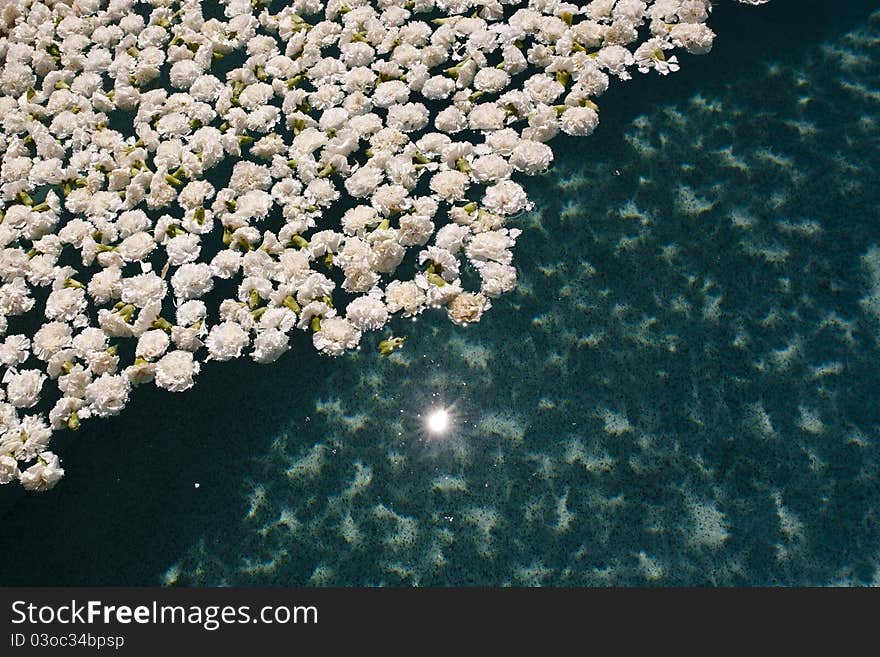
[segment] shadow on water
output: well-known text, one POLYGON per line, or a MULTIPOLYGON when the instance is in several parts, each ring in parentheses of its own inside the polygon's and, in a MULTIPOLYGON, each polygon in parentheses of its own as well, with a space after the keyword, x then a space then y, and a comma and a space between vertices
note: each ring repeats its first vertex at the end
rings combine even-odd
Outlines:
POLYGON ((312 373, 322 363, 302 341, 278 363, 255 370, 254 363, 243 361, 206 365, 196 387, 183 395, 172 395, 148 386, 137 390, 123 415, 107 420, 88 423, 80 433, 59 435, 58 444, 67 472, 63 484, 47 495, 27 495, 11 489, 2 491, 4 508, 0 553, 16 557, 4 559, 0 579, 5 584, 123 585, 154 582, 171 556, 186 548, 205 520, 222 523, 238 514, 237 499, 241 492, 228 483, 240 481, 247 471, 249 455, 265 448, 265 442, 296 415, 296 408, 314 390, 312 373))
MULTIPOLYGON (((275 365, 261 368, 247 361, 206 365, 194 390, 175 396, 147 387, 137 390, 121 417, 87 423, 79 434, 58 436, 54 446, 62 456, 68 474, 57 489, 46 495, 25 495, 18 487, 0 486, 0 583, 7 585, 118 585, 155 583, 164 570, 201 535, 203 527, 231 525, 241 517, 241 482, 247 475, 250 455, 265 453, 275 436, 286 431, 292 441, 313 442, 301 415, 314 399, 334 397, 334 392, 316 372, 339 366, 356 375, 354 362, 319 358, 300 336, 291 352, 275 365)), ((700 91, 708 80, 739 74, 766 59, 798 58, 829 37, 844 33, 876 7, 874 2, 774 2, 758 8, 720 4, 713 25, 719 35, 714 52, 707 57, 686 57, 681 72, 668 79, 643 79, 613 88, 602 100, 603 121, 596 135, 572 148, 594 149, 609 158, 624 147, 622 128, 651 106, 688 97, 700 91)), ((867 550, 863 545, 837 546, 845 551, 867 550)))

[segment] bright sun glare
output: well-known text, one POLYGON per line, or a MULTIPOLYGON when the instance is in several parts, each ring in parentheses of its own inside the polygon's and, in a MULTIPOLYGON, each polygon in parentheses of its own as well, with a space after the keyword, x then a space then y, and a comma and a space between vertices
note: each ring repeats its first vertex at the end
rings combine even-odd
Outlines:
POLYGON ((448 411, 444 409, 435 409, 427 417, 427 429, 433 434, 440 434, 444 432, 448 429, 450 423, 450 419, 448 411))

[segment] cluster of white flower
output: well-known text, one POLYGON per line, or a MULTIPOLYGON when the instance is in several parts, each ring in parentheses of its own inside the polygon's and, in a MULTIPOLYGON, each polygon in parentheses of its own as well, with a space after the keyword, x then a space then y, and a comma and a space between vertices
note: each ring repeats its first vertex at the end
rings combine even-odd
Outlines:
MULTIPOLYGON (((202 359, 224 361, 247 354, 260 363, 275 361, 288 349, 291 331, 310 331, 314 347, 333 356, 358 347, 363 332, 380 330, 396 314, 412 318, 427 308, 442 308, 460 325, 479 321, 493 299, 516 286, 511 252, 520 231, 505 226, 506 219, 531 207, 515 177, 545 172, 554 158, 547 142, 558 133, 589 135, 599 122, 594 98, 605 92, 611 78, 628 79, 631 71, 677 71, 676 46, 698 54, 710 50, 714 34, 706 25, 710 0, 596 0, 579 4, 548 0, 295 0, 285 3, 268 0, 7 0, 0 4, 0 361, 4 369, 0 394, 0 483, 18 481, 31 490, 50 489, 64 473, 47 444, 54 429, 77 429, 82 419, 121 412, 133 387, 149 382, 176 393, 192 387, 202 359), (466 267, 480 288, 468 291, 461 279, 466 267)), ((399 337, 382 342, 383 354, 403 344, 399 337)))

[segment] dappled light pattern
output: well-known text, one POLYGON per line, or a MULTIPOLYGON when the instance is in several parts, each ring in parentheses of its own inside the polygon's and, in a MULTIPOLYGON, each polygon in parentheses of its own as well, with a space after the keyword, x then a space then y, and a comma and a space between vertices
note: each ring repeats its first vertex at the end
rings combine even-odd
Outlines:
POLYGON ((625 137, 594 135, 591 151, 569 142, 557 150, 553 174, 525 183, 536 210, 518 219, 520 282, 509 301, 495 308, 493 321, 458 331, 429 318, 412 326, 410 347, 378 361, 363 353, 325 374, 287 421, 280 421, 271 447, 239 468, 241 492, 234 523, 201 527, 191 544, 157 576, 165 584, 415 584, 612 585, 635 584, 880 584, 880 396, 876 384, 880 350, 880 229, 877 224, 880 121, 880 14, 875 13, 851 31, 791 59, 731 67, 722 81, 703 80, 700 91, 648 109, 622 126, 625 137), (425 412, 446 407, 454 421, 442 438, 425 431, 425 412))

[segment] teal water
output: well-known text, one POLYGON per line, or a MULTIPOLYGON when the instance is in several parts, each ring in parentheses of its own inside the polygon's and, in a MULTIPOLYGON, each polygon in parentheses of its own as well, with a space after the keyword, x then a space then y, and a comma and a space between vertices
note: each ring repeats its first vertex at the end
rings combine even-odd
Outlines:
POLYGON ((720 37, 711 56, 687 59, 680 74, 661 80, 640 79, 605 96, 599 132, 585 140, 556 140, 557 159, 549 175, 525 181, 537 210, 519 220, 519 290, 499 299, 480 324, 459 329, 437 313, 396 325, 395 333, 410 336, 406 348, 385 360, 369 344, 348 358, 320 358, 305 342, 270 367, 245 362, 206 367, 195 390, 179 396, 141 389, 125 413, 54 442, 69 473, 58 488, 45 495, 26 495, 13 486, 0 488, 0 582, 7 584, 349 585, 617 585, 880 584, 880 151, 880 14, 871 2, 774 2, 763 8, 720 6, 713 25, 720 37), (453 428, 439 439, 424 432, 424 412, 440 406, 451 408, 453 428))

